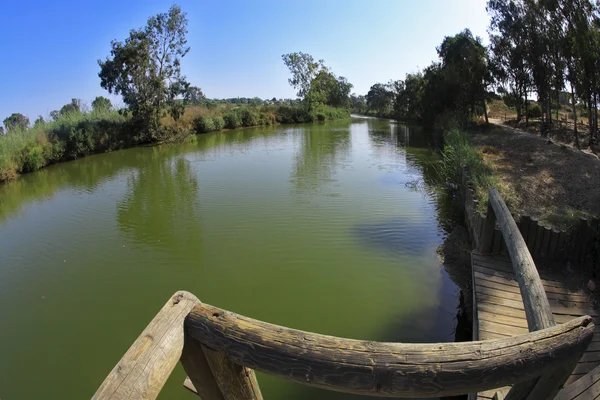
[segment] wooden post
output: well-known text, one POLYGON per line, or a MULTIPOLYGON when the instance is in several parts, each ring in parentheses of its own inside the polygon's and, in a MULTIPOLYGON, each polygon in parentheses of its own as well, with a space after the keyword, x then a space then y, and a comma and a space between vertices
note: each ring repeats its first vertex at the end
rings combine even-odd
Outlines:
POLYGON ((183 327, 185 318, 193 307, 198 303, 198 299, 188 292, 180 291, 173 295, 144 330, 107 377, 92 398, 96 400, 134 398, 155 399, 162 388, 181 357, 184 345, 183 327))
POLYGON ((263 399, 254 371, 248 368, 236 364, 224 354, 210 349, 191 337, 188 333, 186 327, 184 350, 181 361, 191 383, 186 380, 184 386, 199 395, 202 400, 259 400, 263 399))
POLYGON ((482 236, 481 243, 479 251, 485 253, 491 253, 492 246, 494 233, 494 229, 496 224, 496 218, 492 207, 489 201, 488 202, 487 211, 482 231, 482 236))

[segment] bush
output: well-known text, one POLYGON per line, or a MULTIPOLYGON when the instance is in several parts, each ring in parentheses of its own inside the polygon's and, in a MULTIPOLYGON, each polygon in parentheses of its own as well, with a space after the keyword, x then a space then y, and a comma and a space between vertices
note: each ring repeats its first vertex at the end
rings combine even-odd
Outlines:
POLYGON ((243 126, 247 126, 245 127, 260 125, 260 118, 259 113, 252 109, 242 109, 241 112, 241 117, 243 126))
POLYGON ((206 133, 211 132, 217 130, 215 122, 213 118, 208 116, 200 116, 195 119, 194 123, 195 129, 197 133, 206 133))
POLYGON ((236 109, 232 109, 227 112, 223 117, 225 125, 226 128, 230 129, 234 129, 242 126, 243 125, 242 120, 239 114, 236 109))
POLYGON ((530 119, 531 118, 541 118, 542 116, 542 110, 539 104, 532 104, 534 105, 530 105, 528 111, 530 119))
POLYGON ((224 129, 225 126, 225 122, 223 117, 221 116, 215 116, 217 117, 213 117, 213 121, 215 129, 216 130, 220 130, 224 129))

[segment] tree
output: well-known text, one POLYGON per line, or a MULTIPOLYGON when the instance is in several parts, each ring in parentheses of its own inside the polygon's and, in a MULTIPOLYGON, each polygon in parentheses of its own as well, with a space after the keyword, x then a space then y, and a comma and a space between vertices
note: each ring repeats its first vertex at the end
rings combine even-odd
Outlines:
POLYGON ((55 122, 60 116, 60 112, 58 110, 54 110, 50 112, 50 116, 55 122))
POLYGON ((367 108, 365 96, 361 95, 356 95, 354 92, 350 97, 350 107, 353 112, 360 113, 365 113, 367 108))
POLYGON ((178 6, 172 6, 168 13, 162 13, 150 18, 144 28, 132 31, 124 43, 113 40, 111 54, 105 61, 99 60, 101 85, 111 93, 120 94, 132 113, 133 120, 140 131, 140 138, 146 140, 157 139, 161 117, 168 112, 177 120, 183 113, 183 103, 175 101, 179 96, 185 95, 189 86, 181 72, 181 60, 189 51, 186 40, 188 19, 178 6))
POLYGON ((81 113, 81 100, 79 99, 73 98, 71 102, 63 106, 59 112, 60 115, 63 116, 68 114, 77 113, 81 113))
POLYGON ((292 75, 292 77, 288 79, 289 84, 297 90, 297 96, 304 99, 311 87, 312 82, 316 78, 320 71, 327 70, 323 60, 315 61, 313 57, 309 54, 298 52, 281 55, 284 63, 289 69, 292 75))
POLYGON ((44 119, 40 114, 37 119, 34 122, 34 127, 41 126, 45 124, 45 120, 44 119))
POLYGON ((30 123, 29 119, 25 116, 19 113, 13 113, 3 121, 4 125, 6 128, 7 133, 19 129, 24 129, 28 128, 30 123))
POLYGON ((104 112, 108 111, 112 109, 112 104, 110 100, 109 99, 102 96, 97 96, 92 102, 92 110, 98 112, 104 112))
POLYGON ((202 103, 206 98, 204 94, 200 88, 195 86, 189 86, 184 96, 184 101, 185 99, 186 104, 194 105, 198 105, 202 103))
POLYGON ((368 110, 375 110, 378 114, 383 115, 387 115, 391 112, 393 99, 393 94, 389 87, 385 84, 377 83, 372 85, 369 91, 366 96, 367 106, 368 110))
POLYGON ((487 114, 485 100, 488 85, 491 79, 488 72, 487 53, 479 37, 474 37, 468 28, 456 35, 445 37, 443 42, 437 50, 442 63, 441 67, 445 77, 446 89, 451 96, 445 104, 445 108, 453 109, 472 114, 477 114, 477 105, 481 105, 487 121, 487 114))
POLYGON ((1 125, 0 128, 0 135, 4 135, 5 131, 4 133, 4 129, 1 125))

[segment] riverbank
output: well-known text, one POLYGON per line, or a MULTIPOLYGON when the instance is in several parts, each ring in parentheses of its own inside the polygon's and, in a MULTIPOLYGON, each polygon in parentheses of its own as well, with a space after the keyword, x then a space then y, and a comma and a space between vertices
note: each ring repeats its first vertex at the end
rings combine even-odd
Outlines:
POLYGON ((550 140, 503 125, 499 125, 499 120, 491 129, 474 131, 469 136, 471 144, 481 155, 484 161, 491 169, 494 176, 510 195, 509 207, 514 215, 528 215, 557 229, 567 229, 578 223, 579 217, 600 216, 600 160, 594 155, 550 140))
POLYGON ((308 110, 301 106, 236 106, 227 104, 211 108, 199 106, 187 107, 182 117, 176 121, 167 116, 161 120, 160 132, 150 136, 137 132, 130 119, 125 113, 113 110, 69 113, 49 122, 39 121, 32 127, 25 129, 16 129, 4 135, 0 135, 0 182, 16 179, 19 175, 39 170, 49 165, 72 160, 95 154, 144 145, 183 141, 187 140, 195 134, 246 127, 315 122, 346 119, 350 117, 348 110, 324 106, 308 110))

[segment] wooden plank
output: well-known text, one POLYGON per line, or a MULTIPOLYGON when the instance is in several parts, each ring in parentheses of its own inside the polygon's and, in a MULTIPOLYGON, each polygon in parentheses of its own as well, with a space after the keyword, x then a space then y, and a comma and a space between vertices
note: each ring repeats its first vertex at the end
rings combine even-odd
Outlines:
POLYGON ((561 231, 559 234, 557 246, 557 250, 555 254, 555 258, 562 259, 566 258, 565 239, 567 234, 566 233, 561 231))
POLYGON ((541 254, 544 232, 545 228, 542 224, 538 222, 538 225, 536 231, 535 241, 534 246, 534 250, 529 254, 538 258, 541 254))
POLYGON ((134 398, 155 399, 164 385, 181 356, 184 343, 183 327, 185 318, 193 307, 198 303, 198 298, 187 292, 181 291, 174 294, 156 315, 109 374, 94 395, 92 399, 115 399, 134 398))
MULTIPOLYGON (((486 273, 493 276, 495 275, 503 277, 510 280, 516 280, 515 276, 513 272, 505 270, 504 268, 500 266, 495 264, 491 261, 484 262, 480 260, 476 260, 474 265, 479 272, 486 273), (483 268, 484 270, 480 270, 483 268)), ((559 288, 566 288, 565 284, 555 279, 554 277, 545 276, 541 279, 543 286, 551 286, 559 288)))
MULTIPOLYGON (((579 374, 575 374, 571 376, 576 378, 574 379, 580 378, 576 382, 569 385, 560 391, 558 395, 555 400, 569 400, 577 398, 582 400, 590 398, 590 397, 578 397, 597 384, 600 380, 600 367, 596 367, 594 370, 587 374, 582 376, 579 374)), ((596 397, 591 397, 592 399, 596 397)))
MULTIPOLYGON (((476 278, 476 285, 486 289, 493 290, 495 295, 509 299, 518 300, 522 299, 520 293, 514 291, 514 287, 509 286, 487 281, 482 279, 476 278)), ((573 307, 577 309, 586 309, 590 306, 587 298, 580 296, 573 296, 551 293, 546 292, 546 293, 548 299, 559 303, 567 307, 573 307)))
POLYGON ((543 238, 542 246, 541 251, 541 256, 543 257, 547 257, 549 250, 550 239, 552 231, 548 227, 544 227, 543 238))
POLYGON ((421 344, 387 343, 346 339, 305 332, 265 323, 204 304, 197 304, 186 320, 186 332, 207 347, 225 354, 235 363, 276 376, 320 388, 355 394, 367 394, 390 397, 438 397, 478 392, 530 380, 550 372, 563 362, 583 353, 593 337, 593 325, 590 318, 582 318, 543 330, 505 339, 473 342, 421 344))
POLYGON ((501 233, 498 229, 495 229, 494 231, 492 247, 492 254, 500 254, 501 241, 503 241, 503 239, 501 233))
POLYGON ((548 257, 550 258, 554 258, 557 252, 558 243, 559 231, 555 230, 552 230, 551 233, 550 241, 548 251, 548 257))
POLYGON ((486 217, 483 224, 482 231, 482 237, 480 246, 479 251, 486 253, 490 253, 492 249, 493 239, 496 221, 495 215, 491 206, 488 201, 486 217))
POLYGON ((535 248, 535 242, 537 234, 537 232, 539 224, 537 220, 532 218, 530 222, 529 232, 528 233, 528 237, 524 240, 526 240, 526 244, 530 252, 533 252, 535 248))
POLYGON ((528 215, 524 215, 522 216, 521 217, 521 221, 520 230, 523 237, 526 241, 530 227, 531 219, 528 215))
POLYGON ((524 335, 528 333, 528 328, 521 328, 494 322, 484 320, 480 318, 479 323, 479 328, 485 331, 503 335, 513 336, 524 335))
MULTIPOLYGON (((518 284, 514 278, 508 278, 508 275, 504 274, 501 275, 489 270, 484 267, 483 268, 475 267, 475 273, 477 278, 513 287, 520 291, 518 288, 518 284)), ((587 295, 581 290, 573 291, 565 287, 549 286, 547 281, 542 279, 542 283, 547 294, 548 293, 552 293, 575 297, 579 297, 587 299, 587 295)))

